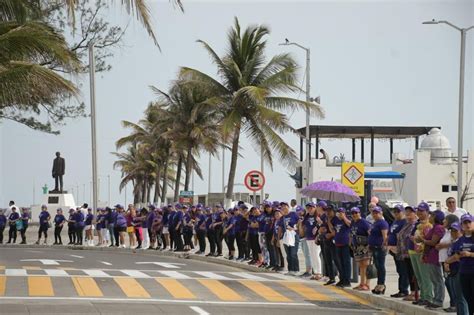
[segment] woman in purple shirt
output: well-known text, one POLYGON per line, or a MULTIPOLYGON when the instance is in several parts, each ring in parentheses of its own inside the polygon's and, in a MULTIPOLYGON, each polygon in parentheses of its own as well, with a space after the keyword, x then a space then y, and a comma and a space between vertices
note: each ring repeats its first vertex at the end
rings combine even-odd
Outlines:
POLYGON ((20 216, 18 212, 16 207, 12 207, 11 209, 12 211, 9 216, 8 218, 9 226, 9 238, 8 243, 9 245, 12 241, 13 239, 13 244, 17 243, 16 242, 17 234, 17 227, 16 223, 20 218, 20 216))
POLYGON ((373 259, 375 265, 377 269, 377 285, 372 291, 372 293, 377 295, 385 293, 386 286, 385 285, 386 272, 385 265, 386 249, 388 237, 388 231, 389 227, 388 223, 384 220, 381 207, 377 206, 372 210, 372 216, 374 220, 372 227, 369 233, 368 242, 369 248, 371 252, 373 259))
POLYGON ((25 208, 22 209, 21 219, 22 223, 21 236, 22 240, 20 244, 26 244, 26 231, 28 227, 29 220, 31 219, 31 215, 29 209, 25 208))
POLYGON ((38 239, 36 243, 38 245, 40 242, 41 238, 41 234, 44 234, 44 244, 47 244, 47 232, 49 228, 49 222, 51 218, 46 206, 47 205, 43 205, 41 211, 39 215, 39 222, 38 239))
POLYGON ((351 232, 352 236, 351 241, 351 246, 353 250, 354 254, 354 260, 358 263, 359 267, 360 275, 360 283, 354 290, 366 291, 370 291, 370 285, 369 280, 366 275, 367 267, 369 265, 370 257, 369 249, 368 244, 368 233, 371 227, 371 224, 361 216, 360 209, 357 207, 352 207, 351 210, 352 219, 351 228, 351 232))
POLYGON ((351 222, 346 216, 344 208, 339 208, 336 215, 333 219, 328 221, 328 225, 329 229, 334 235, 334 240, 336 247, 336 259, 338 262, 336 266, 339 272, 339 281, 335 286, 342 287, 350 287, 350 277, 351 273, 350 254, 349 243, 351 222))

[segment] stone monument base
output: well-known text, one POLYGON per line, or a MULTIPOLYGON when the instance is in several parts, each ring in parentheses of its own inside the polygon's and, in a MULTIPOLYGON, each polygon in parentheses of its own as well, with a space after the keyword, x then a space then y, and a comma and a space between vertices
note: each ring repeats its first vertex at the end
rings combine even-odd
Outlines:
POLYGON ((63 214, 66 215, 71 208, 76 209, 76 206, 73 194, 68 193, 63 191, 63 193, 55 192, 50 192, 42 196, 42 204, 33 206, 31 208, 32 222, 38 222, 38 217, 41 210, 41 205, 46 205, 51 216, 51 220, 53 220, 55 214, 57 209, 60 208, 63 210, 63 214))

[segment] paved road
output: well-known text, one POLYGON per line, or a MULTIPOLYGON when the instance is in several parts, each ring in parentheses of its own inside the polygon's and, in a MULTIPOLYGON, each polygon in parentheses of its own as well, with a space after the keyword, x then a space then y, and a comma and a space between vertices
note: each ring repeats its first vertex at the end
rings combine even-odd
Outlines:
POLYGON ((76 313, 81 314, 128 314, 136 312, 143 314, 246 314, 311 314, 315 312, 319 314, 377 314, 383 311, 374 308, 365 301, 336 288, 327 288, 313 281, 306 281, 274 273, 255 273, 227 266, 159 255, 154 252, 141 252, 82 250, 55 248, 16 248, 0 247, 0 314, 76 313))

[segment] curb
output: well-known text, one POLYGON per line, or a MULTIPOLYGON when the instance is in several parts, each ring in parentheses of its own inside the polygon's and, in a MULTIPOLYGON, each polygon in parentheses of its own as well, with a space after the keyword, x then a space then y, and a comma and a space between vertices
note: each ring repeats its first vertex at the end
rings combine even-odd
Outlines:
POLYGON ((377 306, 388 309, 408 315, 430 315, 449 314, 444 312, 439 312, 414 305, 410 303, 400 301, 395 299, 378 296, 373 295, 369 293, 366 293, 355 290, 343 289, 347 292, 360 298, 364 299, 377 306))
POLYGON ((185 252, 179 252, 179 253, 167 251, 145 250, 135 250, 119 248, 99 247, 91 246, 53 245, 46 245, 42 244, 38 245, 34 244, 22 244, 24 245, 16 244, 0 244, 0 248, 15 248, 34 249, 51 248, 75 250, 82 250, 105 251, 128 253, 137 253, 150 254, 160 256, 171 257, 183 259, 192 259, 198 261, 210 263, 243 269, 248 271, 264 273, 275 273, 275 272, 249 265, 248 264, 229 260, 223 258, 207 257, 203 255, 189 254, 185 252))

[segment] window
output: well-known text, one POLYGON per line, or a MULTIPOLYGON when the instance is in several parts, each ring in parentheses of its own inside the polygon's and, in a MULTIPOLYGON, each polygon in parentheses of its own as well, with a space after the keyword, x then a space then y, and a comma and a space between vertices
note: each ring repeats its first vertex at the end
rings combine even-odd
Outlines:
POLYGON ((445 193, 449 192, 449 185, 442 185, 442 192, 446 192, 445 193))
POLYGON ((458 191, 458 187, 456 186, 451 186, 451 191, 456 191, 457 192, 458 191))

